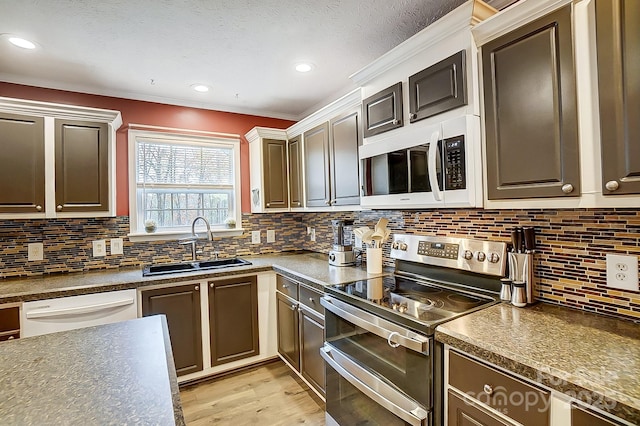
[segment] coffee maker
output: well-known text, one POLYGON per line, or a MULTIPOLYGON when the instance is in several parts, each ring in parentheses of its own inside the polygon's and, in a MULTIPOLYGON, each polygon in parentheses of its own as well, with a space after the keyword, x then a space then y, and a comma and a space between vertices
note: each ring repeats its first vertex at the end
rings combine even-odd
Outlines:
POLYGON ((354 222, 353 220, 332 220, 334 242, 332 249, 329 253, 329 264, 336 266, 350 266, 355 264, 355 255, 352 249, 350 228, 351 228, 354 222))

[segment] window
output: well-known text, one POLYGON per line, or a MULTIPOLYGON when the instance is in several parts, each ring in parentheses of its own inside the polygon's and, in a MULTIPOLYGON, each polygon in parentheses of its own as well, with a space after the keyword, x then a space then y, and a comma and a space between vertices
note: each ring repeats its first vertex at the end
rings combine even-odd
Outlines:
POLYGON ((212 228, 223 228, 227 218, 233 218, 239 223, 240 204, 239 181, 239 137, 209 137, 151 131, 129 130, 130 195, 130 210, 131 234, 143 234, 145 229, 145 221, 154 220, 157 234, 182 234, 191 231, 191 225, 194 219, 199 216, 206 218, 212 228))

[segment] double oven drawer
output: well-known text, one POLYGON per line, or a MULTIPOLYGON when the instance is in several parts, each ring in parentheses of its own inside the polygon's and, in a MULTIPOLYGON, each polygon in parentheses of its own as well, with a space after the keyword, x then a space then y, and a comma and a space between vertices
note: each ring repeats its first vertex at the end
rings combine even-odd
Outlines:
POLYGON ((326 294, 320 301, 325 310, 325 329, 326 343, 320 352, 326 363, 326 413, 339 424, 344 426, 359 423, 374 418, 380 424, 425 426, 430 424, 431 412, 433 405, 432 385, 433 371, 433 361, 431 354, 434 338, 421 335, 326 294))

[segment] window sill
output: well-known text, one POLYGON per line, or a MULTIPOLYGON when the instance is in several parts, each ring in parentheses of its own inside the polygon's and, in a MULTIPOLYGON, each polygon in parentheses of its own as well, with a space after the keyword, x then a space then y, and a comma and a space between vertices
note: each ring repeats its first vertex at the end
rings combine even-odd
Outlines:
MULTIPOLYGON (((127 235, 131 242, 160 241, 169 241, 178 240, 182 238, 187 238, 192 236, 191 232, 177 231, 157 231, 159 232, 147 233, 131 233, 127 235)), ((244 228, 220 228, 211 230, 214 238, 221 237, 233 237, 240 236, 244 233, 244 228)), ((202 235, 202 231, 196 231, 201 235, 202 235)))

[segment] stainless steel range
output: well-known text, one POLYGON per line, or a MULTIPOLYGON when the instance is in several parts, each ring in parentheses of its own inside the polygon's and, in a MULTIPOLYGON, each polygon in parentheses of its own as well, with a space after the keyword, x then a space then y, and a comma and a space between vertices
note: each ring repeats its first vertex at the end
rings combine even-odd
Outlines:
POLYGON ((506 258, 506 243, 454 238, 408 235, 394 235, 391 252, 396 268, 393 275, 327 287, 321 302, 325 309, 325 327, 326 341, 321 353, 326 362, 326 405, 328 425, 442 425, 442 347, 433 338, 437 325, 499 302, 500 280, 505 274, 506 258))

